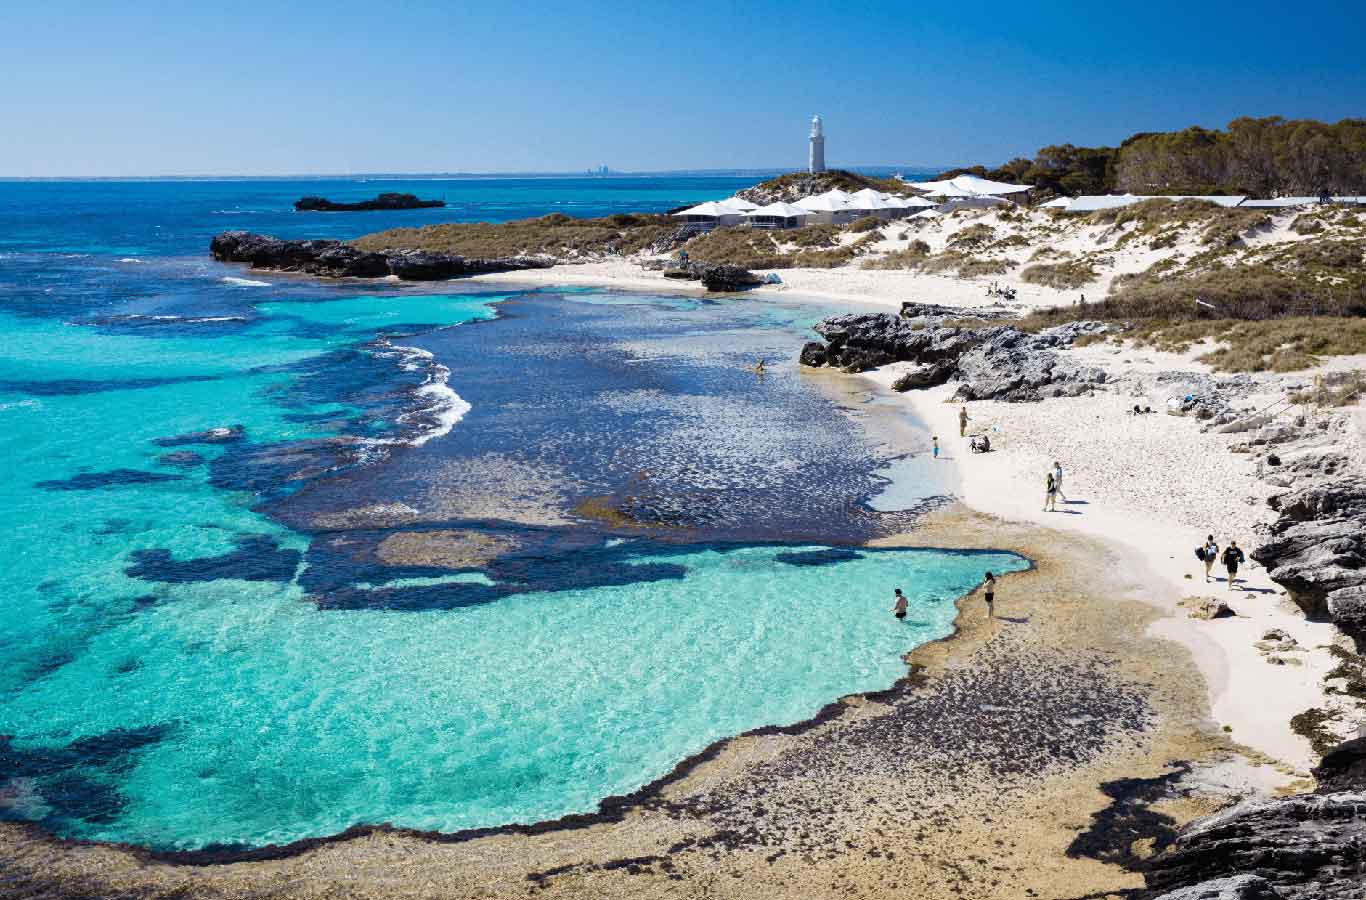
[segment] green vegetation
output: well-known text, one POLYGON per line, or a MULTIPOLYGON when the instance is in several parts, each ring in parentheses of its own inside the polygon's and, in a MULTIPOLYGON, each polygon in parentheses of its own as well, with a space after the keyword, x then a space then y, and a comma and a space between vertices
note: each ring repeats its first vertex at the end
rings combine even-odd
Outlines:
POLYGON ((765 205, 776 201, 793 202, 799 199, 836 189, 851 193, 867 188, 902 196, 909 196, 916 193, 898 179, 890 178, 884 179, 874 178, 843 170, 829 170, 821 173, 793 172, 776 177, 739 192, 738 196, 753 202, 765 205))
POLYGON ((1021 279, 1027 283, 1037 284, 1061 290, 1069 290, 1078 288, 1095 281, 1099 276, 1089 261, 1081 260, 1067 260, 1056 263, 1041 263, 1028 266, 1021 273, 1021 279))
POLYGON ((1335 721, 1340 718, 1340 713, 1319 708, 1312 708, 1292 717, 1290 723, 1293 731, 1308 740, 1314 752, 1321 757, 1331 751, 1338 743, 1337 737, 1326 727, 1327 723, 1335 721))
POLYGON ((1248 194, 1254 196, 1340 194, 1358 193, 1366 183, 1366 119, 1344 119, 1334 124, 1315 121, 1244 117, 1234 120, 1222 131, 1194 127, 1175 132, 1138 133, 1116 147, 1078 147, 1068 144, 1043 147, 1033 159, 1018 158, 994 169, 977 166, 945 172, 940 178, 969 173, 996 180, 1037 186, 1040 200, 1048 196, 1126 192, 1145 194, 1248 194))
POLYGON ((993 241, 995 237, 995 230, 991 227, 982 223, 977 223, 959 230, 947 241, 947 246, 965 250, 978 249, 993 241))
POLYGON ((901 269, 918 269, 931 253, 931 247, 924 241, 916 238, 906 248, 890 252, 879 258, 866 260, 863 264, 863 268, 888 270, 901 269))
POLYGON ((469 257, 497 257, 527 255, 625 255, 641 251, 669 240, 679 229, 678 223, 665 216, 621 214, 595 219, 577 219, 561 214, 502 223, 452 223, 413 228, 399 228, 364 236, 351 242, 362 250, 417 249, 458 254, 469 257))
POLYGON ((869 231, 851 245, 840 245, 838 238, 845 231, 838 226, 816 225, 789 231, 777 231, 743 228, 719 228, 691 239, 684 246, 692 259, 703 262, 736 265, 751 269, 812 268, 832 268, 850 263, 881 237, 879 233, 869 231))
POLYGON ((850 231, 859 232, 869 232, 880 229, 883 225, 884 221, 876 216, 870 215, 861 218, 855 221, 848 226, 850 231))

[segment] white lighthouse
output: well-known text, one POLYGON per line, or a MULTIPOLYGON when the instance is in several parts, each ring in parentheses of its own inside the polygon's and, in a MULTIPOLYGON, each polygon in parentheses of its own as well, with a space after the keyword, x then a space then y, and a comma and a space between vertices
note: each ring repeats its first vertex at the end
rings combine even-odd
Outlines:
POLYGON ((824 137, 821 119, 819 115, 814 115, 812 121, 810 136, 809 159, 809 173, 819 173, 826 171, 824 151, 824 137))

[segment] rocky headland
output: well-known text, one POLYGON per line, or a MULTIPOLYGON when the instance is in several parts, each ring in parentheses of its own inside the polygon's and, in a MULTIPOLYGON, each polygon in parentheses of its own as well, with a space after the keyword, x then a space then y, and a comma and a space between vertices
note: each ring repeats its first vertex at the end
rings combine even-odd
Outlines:
POLYGON ((222 262, 246 263, 254 269, 300 273, 329 277, 375 278, 393 276, 402 280, 421 281, 441 280, 484 274, 548 268, 554 265, 554 260, 541 257, 470 258, 464 256, 421 250, 398 250, 366 251, 344 242, 333 240, 284 240, 251 232, 231 231, 218 234, 211 240, 210 251, 213 258, 222 262))
POLYGON ((386 211, 428 208, 440 208, 446 205, 445 200, 423 200, 410 193, 384 192, 369 200, 350 203, 332 201, 319 196, 306 196, 298 200, 293 204, 296 211, 386 211))

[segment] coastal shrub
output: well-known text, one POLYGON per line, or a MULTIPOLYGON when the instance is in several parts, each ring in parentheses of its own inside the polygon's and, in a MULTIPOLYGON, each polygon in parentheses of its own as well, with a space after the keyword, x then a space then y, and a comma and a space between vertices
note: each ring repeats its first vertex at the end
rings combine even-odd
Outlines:
POLYGON ((887 253, 882 256, 864 261, 863 268, 871 269, 890 270, 915 269, 919 268, 930 254, 931 248, 924 240, 916 239, 905 248, 887 253))
POLYGON ((957 250, 947 250, 926 259, 921 266, 922 271, 933 274, 955 274, 964 278, 1005 274, 1016 265, 1012 260, 996 257, 980 257, 957 250))
POLYGON ((834 247, 839 241, 841 231, 840 227, 832 224, 813 224, 799 228, 780 232, 775 237, 781 244, 801 248, 834 247))
POLYGON ((1021 279, 1027 283, 1037 284, 1060 290, 1075 289, 1095 281, 1099 276, 1089 261, 1077 260, 1069 260, 1056 263, 1042 263, 1029 266, 1021 272, 1021 279))
POLYGON ((885 221, 876 216, 870 215, 858 219, 848 225, 849 230, 857 233, 870 232, 881 228, 885 221))
POLYGON ((1201 233, 1200 242, 1209 246, 1226 247, 1236 245, 1251 232, 1269 227, 1272 221, 1270 215, 1259 210, 1251 209, 1226 209, 1221 207, 1201 233))
POLYGON ((501 223, 450 223, 414 228, 398 228, 363 236, 350 243, 362 250, 418 249, 477 258, 528 255, 574 256, 579 255, 627 255, 642 251, 678 232, 678 223, 665 216, 623 214, 599 219, 576 219, 558 212, 541 217, 501 223))
POLYGON ((1027 238, 1019 234, 1013 234, 1000 239, 990 246, 992 250, 1003 251, 1014 248, 1029 246, 1031 242, 1027 238))
POLYGON ((1296 234, 1304 236, 1320 233, 1325 230, 1325 226, 1321 218, 1313 214, 1302 214, 1297 216, 1290 226, 1290 230, 1296 234))
POLYGON ((738 192, 737 196, 763 206, 777 201, 790 202, 836 189, 851 193, 868 188, 881 192, 902 196, 910 196, 916 193, 903 182, 895 178, 875 178, 844 170, 830 170, 820 173, 810 173, 802 171, 787 173, 738 192))
POLYGON ((776 244, 774 232, 764 229, 736 228, 718 228, 689 240, 684 248, 693 260, 716 264, 734 265, 750 269, 786 268, 789 264, 787 255, 781 253, 776 244))
POLYGON ((960 230, 948 239, 947 246, 964 250, 978 249, 994 240, 995 230, 984 223, 976 223, 960 230))

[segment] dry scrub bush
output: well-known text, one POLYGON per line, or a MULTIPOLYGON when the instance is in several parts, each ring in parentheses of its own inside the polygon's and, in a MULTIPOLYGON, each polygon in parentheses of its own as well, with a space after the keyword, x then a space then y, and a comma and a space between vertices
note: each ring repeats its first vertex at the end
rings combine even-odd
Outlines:
POLYGON ((1060 290, 1068 290, 1078 288, 1093 282, 1099 277, 1089 261, 1077 260, 1069 260, 1056 263, 1042 263, 1029 266, 1022 271, 1021 279, 1027 283, 1037 284, 1060 290))
POLYGON ((494 257, 528 255, 627 255, 641 251, 677 233, 679 225, 665 216, 620 214, 599 219, 575 219, 559 213, 542 217, 501 223, 451 223, 414 228, 399 228, 360 237, 351 243, 363 250, 418 249, 477 257, 494 257))

